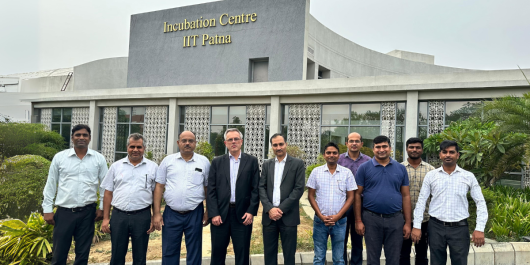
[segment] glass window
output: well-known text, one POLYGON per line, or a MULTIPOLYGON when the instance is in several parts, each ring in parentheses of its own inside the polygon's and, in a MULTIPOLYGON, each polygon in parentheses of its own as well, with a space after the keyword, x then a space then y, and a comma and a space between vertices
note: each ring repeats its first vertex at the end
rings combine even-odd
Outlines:
POLYGON ((144 120, 146 109, 145 107, 133 107, 132 112, 132 117, 131 122, 134 123, 144 123, 144 120))
POLYGON ((232 124, 245 124, 246 122, 246 106, 231 106, 229 109, 230 118, 229 119, 229 123, 232 124))
POLYGON ((210 144, 211 144, 214 151, 214 156, 219 156, 225 154, 225 150, 226 148, 224 144, 224 133, 226 130, 227 126, 211 126, 210 131, 210 144))
POLYGON ((61 108, 55 108, 53 109, 52 110, 52 122, 61 122, 61 118, 62 110, 61 108))
POLYGON ((127 151, 126 144, 127 138, 129 135, 129 124, 119 124, 117 125, 116 134, 116 151, 125 152, 127 151))
POLYGON ((212 107, 212 117, 211 124, 226 124, 228 121, 228 107, 212 107))
POLYGON ((428 102, 419 102, 418 119, 418 125, 428 125, 428 102))
POLYGON ((380 127, 370 126, 354 126, 350 127, 350 132, 356 132, 360 134, 362 136, 363 140, 363 146, 370 148, 374 147, 373 146, 373 140, 375 137, 380 135, 380 127))
POLYGON ((349 119, 348 115, 349 111, 349 105, 345 104, 346 105, 323 105, 322 108, 322 125, 348 125, 349 123, 349 119))
POLYGON ((115 159, 121 159, 127 155, 127 139, 130 134, 134 133, 138 133, 143 134, 143 130, 146 108, 147 107, 118 107, 118 121, 116 127, 116 134, 115 159))
POLYGON ((65 108, 63 109, 62 122, 71 122, 72 112, 72 108, 65 108))
MULTIPOLYGON (((210 143, 214 150, 215 156, 226 154, 227 150, 224 144, 224 133, 227 128, 237 128, 243 135, 245 134, 246 114, 246 106, 221 106, 219 107, 212 107, 211 110, 212 116, 211 120, 210 135, 210 143)), ((244 151, 244 144, 241 150, 244 151)))
POLYGON ((269 106, 266 106, 266 124, 270 124, 271 107, 272 106, 267 105, 269 106))
POLYGON ((65 149, 70 147, 71 136, 71 124, 72 112, 72 108, 52 108, 52 118, 51 129, 62 135, 66 143, 64 147, 65 149))
POLYGON ((481 101, 447 101, 445 105, 446 106, 445 113, 445 125, 450 125, 451 122, 454 122, 467 119, 471 116, 478 110, 480 109, 481 105, 481 101))
POLYGON ((397 103, 396 116, 396 125, 405 125, 406 117, 406 103, 397 103))
POLYGON ((375 125, 380 126, 380 103, 374 104, 351 104, 351 125, 375 125))
POLYGON ((403 157, 405 138, 404 126, 399 126, 397 127, 396 128, 396 143, 394 149, 393 147, 394 153, 394 159, 398 161, 399 162, 403 162, 403 157))
POLYGON ((423 139, 421 140, 425 140, 427 138, 428 134, 428 128, 425 126, 422 126, 418 127, 418 138, 423 139))
POLYGON ((348 134, 348 127, 344 126, 341 127, 322 127, 321 140, 321 152, 324 152, 324 146, 330 142, 333 142, 337 144, 341 150, 339 150, 345 152, 346 150, 346 145, 345 145, 348 134))
POLYGON ((118 122, 130 123, 131 108, 129 107, 120 107, 122 108, 118 108, 118 122))
POLYGON ((281 124, 284 125, 288 125, 289 115, 289 106, 287 105, 282 105, 282 119, 281 124))

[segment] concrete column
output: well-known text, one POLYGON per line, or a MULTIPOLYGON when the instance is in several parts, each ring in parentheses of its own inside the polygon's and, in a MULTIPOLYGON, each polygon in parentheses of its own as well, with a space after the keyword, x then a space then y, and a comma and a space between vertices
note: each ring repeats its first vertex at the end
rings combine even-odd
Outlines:
MULTIPOLYGON (((281 109, 280 100, 279 96, 272 96, 271 98, 270 127, 270 135, 272 135, 281 131, 281 126, 280 128, 281 122, 281 114, 282 116, 281 109)), ((266 139, 267 141, 270 139, 266 139)))
POLYGON ((97 105, 95 100, 91 100, 89 106, 89 120, 88 125, 91 129, 91 140, 89 144, 89 148, 95 150, 97 150, 98 142, 100 141, 99 136, 99 123, 100 109, 97 105))
POLYGON ((169 114, 168 127, 167 150, 167 154, 172 154, 177 152, 178 148, 177 141, 178 139, 179 127, 180 109, 176 98, 171 98, 169 101, 169 110, 168 108, 169 114))
MULTIPOLYGON (((405 141, 410 138, 417 136, 418 128, 417 124, 418 120, 418 91, 407 91, 406 114, 406 122, 405 137, 405 141)), ((408 157, 406 150, 403 150, 404 155, 404 159, 407 159, 408 157)), ((403 147, 406 149, 406 146, 403 147)))

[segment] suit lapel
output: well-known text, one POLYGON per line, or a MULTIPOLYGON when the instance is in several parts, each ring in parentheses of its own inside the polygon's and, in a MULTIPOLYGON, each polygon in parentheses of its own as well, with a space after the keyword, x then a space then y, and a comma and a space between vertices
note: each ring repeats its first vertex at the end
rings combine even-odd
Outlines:
POLYGON ((291 165, 291 159, 287 159, 285 162, 285 164, 282 176, 281 183, 283 183, 283 179, 284 180, 291 165))
POLYGON ((236 179, 237 182, 237 178, 238 180, 241 174, 242 170, 244 167, 248 159, 247 155, 243 153, 241 153, 241 157, 239 162, 239 166, 238 173, 236 179))
POLYGON ((271 181, 272 185, 272 187, 274 187, 275 179, 275 159, 271 159, 271 162, 269 164, 269 172, 272 172, 270 173, 269 173, 267 177, 269 177, 271 181))
POLYGON ((223 163, 226 167, 226 169, 225 171, 227 172, 226 177, 230 188, 230 184, 231 168, 230 159, 228 154, 225 154, 223 157, 224 160, 223 163))

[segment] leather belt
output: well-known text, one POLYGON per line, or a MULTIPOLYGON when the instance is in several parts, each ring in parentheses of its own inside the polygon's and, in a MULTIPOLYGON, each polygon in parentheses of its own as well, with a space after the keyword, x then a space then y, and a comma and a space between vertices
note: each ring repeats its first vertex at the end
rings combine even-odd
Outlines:
POLYGON ((235 208, 236 206, 236 204, 234 203, 230 203, 229 206, 231 208, 235 208))
POLYGON ((115 207, 114 206, 114 210, 117 210, 119 212, 124 213, 128 215, 132 215, 142 212, 151 208, 151 206, 149 206, 147 207, 139 210, 131 211, 124 211, 115 207))
POLYGON ((366 211, 374 215, 379 216, 383 218, 389 218, 397 216, 402 214, 402 212, 400 211, 394 213, 388 214, 382 214, 370 211, 371 210, 364 209, 364 211, 366 211))
POLYGON ((59 206, 56 208, 59 210, 71 212, 80 212, 91 208, 95 208, 96 207, 96 203, 92 203, 81 207, 71 208, 67 208, 59 206))
POLYGON ((440 220, 436 218, 431 216, 430 219, 436 222, 445 225, 443 226, 453 227, 462 226, 466 226, 468 225, 467 218, 456 222, 445 222, 440 220))

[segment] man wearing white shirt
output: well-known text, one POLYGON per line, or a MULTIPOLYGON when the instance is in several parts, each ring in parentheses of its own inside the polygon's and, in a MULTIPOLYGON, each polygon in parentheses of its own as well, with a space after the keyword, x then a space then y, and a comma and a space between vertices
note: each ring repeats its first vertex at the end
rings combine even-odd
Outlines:
POLYGON ((100 201, 100 209, 96 211, 97 194, 100 183, 105 176, 108 170, 105 158, 97 152, 88 148, 91 137, 91 131, 88 125, 79 124, 73 127, 71 139, 74 147, 60 152, 55 155, 50 166, 47 182, 43 192, 44 198, 42 203, 44 219, 48 224, 54 225, 53 238, 53 253, 52 264, 66 264, 73 236, 75 243, 75 251, 76 255, 74 265, 87 264, 94 231, 94 222, 103 219, 103 197, 100 201), (53 212, 55 198, 56 213, 53 212))
POLYGON ((154 213, 154 225, 157 230, 162 230, 162 264, 179 264, 182 237, 184 234, 187 253, 186 264, 191 265, 200 265, 202 261, 202 227, 208 225, 208 217, 206 209, 203 205, 208 184, 208 175, 210 168, 210 164, 207 158, 194 152, 196 145, 196 135, 190 131, 184 131, 179 136, 178 145, 181 152, 165 157, 156 173, 156 184, 153 209, 154 213), (160 213, 162 194, 166 202, 163 217, 160 213))
POLYGON ((158 167, 154 162, 144 158, 145 145, 144 138, 141 134, 133 133, 128 137, 127 144, 127 150, 128 156, 112 164, 106 176, 101 185, 101 190, 105 189, 104 198, 104 217, 101 228, 103 232, 111 234, 112 253, 110 265, 120 265, 125 264, 125 257, 127 253, 130 236, 132 243, 132 247, 133 265, 146 264, 146 256, 149 239, 149 234, 154 230, 150 211, 153 200, 153 193, 155 186, 154 182, 156 171, 158 167), (110 210, 113 205, 112 218, 110 218, 110 210))
POLYGON ((477 247, 484 245, 484 230, 488 216, 486 204, 479 184, 474 175, 470 172, 458 167, 459 149, 458 144, 454 141, 445 140, 440 145, 440 158, 443 162, 442 167, 429 172, 425 177, 414 212, 414 228, 412 232, 412 240, 417 243, 421 237, 421 225, 427 199, 432 195, 429 211, 430 219, 428 227, 431 265, 446 264, 447 257, 446 248, 449 247, 451 261, 452 265, 466 264, 470 245, 467 219, 469 215, 468 208, 467 193, 470 193, 477 206, 477 218, 475 230, 472 235, 472 239, 477 247))

